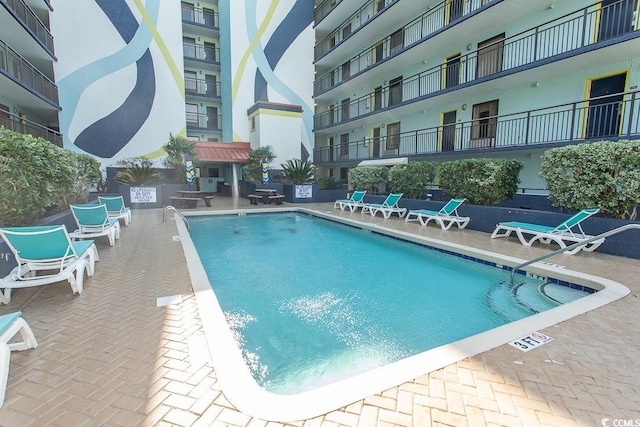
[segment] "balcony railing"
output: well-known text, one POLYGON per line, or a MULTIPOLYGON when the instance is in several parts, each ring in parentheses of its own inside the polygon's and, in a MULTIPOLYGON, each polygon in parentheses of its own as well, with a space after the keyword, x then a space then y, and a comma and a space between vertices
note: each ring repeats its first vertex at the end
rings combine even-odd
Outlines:
POLYGON ((314 50, 315 60, 333 49, 360 27, 371 20, 385 9, 389 5, 394 3, 399 0, 370 0, 361 7, 342 23, 338 26, 336 30, 316 44, 314 50))
POLYGON ((221 116, 217 115, 200 113, 192 113, 186 112, 186 123, 187 129, 201 129, 213 131, 221 131, 220 122, 221 124, 221 116))
POLYGON ((59 132, 10 113, 2 111, 0 111, 0 126, 3 126, 8 129, 23 134, 30 134, 35 137, 40 137, 45 139, 62 148, 62 136, 59 132))
POLYGON ((209 46, 187 43, 183 43, 183 54, 184 58, 188 59, 192 59, 209 63, 215 64, 219 64, 219 59, 220 55, 219 48, 213 46, 209 46))
POLYGON ((221 96, 220 87, 220 83, 216 81, 217 82, 209 82, 205 80, 200 79, 196 79, 185 77, 184 81, 186 94, 199 95, 218 98, 221 96))
POLYGON ((219 28, 218 13, 213 10, 196 7, 186 7, 183 3, 182 10, 182 20, 183 22, 201 25, 210 28, 215 29, 219 28))
POLYGON ((547 61, 554 57, 632 32, 638 32, 634 24, 633 0, 622 0, 603 8, 593 5, 505 39, 501 39, 467 54, 456 58, 412 76, 407 77, 375 92, 337 106, 330 110, 314 116, 314 129, 327 127, 399 105, 415 102, 442 93, 458 86, 473 84, 493 75, 507 71, 517 72, 520 67, 543 61, 547 61))
POLYGON ((58 105, 58 88, 53 82, 4 42, 0 39, 0 69, 17 81, 21 83, 26 89, 31 89, 57 107, 58 105))
MULTIPOLYGON (((496 0, 472 0, 463 3, 462 9, 456 9, 455 13, 450 10, 454 3, 450 0, 444 0, 424 14, 403 27, 400 31, 388 36, 354 57, 344 64, 315 80, 314 85, 314 93, 318 94, 338 85, 347 79, 359 74, 376 65, 387 57, 397 54, 420 42, 424 41, 443 28, 447 27, 462 17, 496 0)), ((316 59, 318 56, 318 50, 316 46, 316 59)))
POLYGON ((314 13, 314 20, 316 24, 332 11, 342 0, 325 0, 315 8, 314 13))
POLYGON ((640 91, 633 91, 544 108, 511 114, 494 116, 397 134, 359 140, 331 147, 319 147, 314 150, 314 163, 318 164, 400 156, 426 155, 440 153, 462 153, 469 150, 489 150, 522 147, 538 147, 550 144, 568 143, 589 140, 628 138, 640 138, 640 91))
POLYGON ((53 38, 47 26, 42 22, 28 5, 22 0, 2 0, 2 2, 10 8, 19 18, 24 26, 28 28, 43 45, 53 54, 54 52, 54 47, 53 38))

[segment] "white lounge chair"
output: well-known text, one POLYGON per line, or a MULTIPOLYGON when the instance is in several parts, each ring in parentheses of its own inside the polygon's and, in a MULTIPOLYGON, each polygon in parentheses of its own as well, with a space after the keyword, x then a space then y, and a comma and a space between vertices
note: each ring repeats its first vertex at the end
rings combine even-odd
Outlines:
POLYGON ((77 224, 78 228, 70 234, 71 238, 76 240, 85 239, 94 239, 103 236, 108 236, 110 246, 114 246, 116 241, 120 236, 120 226, 118 218, 110 218, 105 204, 81 204, 79 205, 71 205, 70 208, 77 224))
POLYGON ((37 347, 38 343, 30 327, 21 316, 22 312, 16 312, 0 316, 0 408, 3 405, 8 379, 11 351, 19 351, 37 347), (18 341, 8 342, 19 332, 22 337, 22 341, 18 341))
POLYGON ((423 209, 417 210, 410 210, 405 217, 405 222, 418 221, 424 226, 425 226, 431 221, 438 223, 443 230, 449 230, 454 223, 461 229, 465 228, 468 224, 471 218, 459 216, 457 211, 458 207, 466 201, 466 197, 460 199, 450 199, 439 211, 435 211, 423 209))
POLYGON ((353 212, 357 209, 363 206, 364 202, 364 198, 367 192, 366 190, 358 190, 354 191, 349 199, 339 199, 334 202, 334 208, 338 207, 342 210, 348 207, 351 212, 353 212))
MULTIPOLYGON (((580 211, 556 227, 520 222, 506 222, 497 224, 497 225, 490 238, 509 237, 513 231, 515 232, 521 243, 526 246, 531 246, 534 242, 539 241, 545 244, 556 243, 562 248, 594 237, 586 234, 583 230, 580 223, 600 211, 595 208, 580 211)), ((563 254, 574 254, 581 250, 591 252, 598 248, 606 240, 602 238, 565 252, 563 254)))
POLYGON ((371 216, 375 216, 377 212, 381 212, 385 218, 389 218, 391 214, 395 213, 401 218, 406 214, 407 210, 406 208, 402 208, 397 205, 403 194, 404 193, 390 193, 387 197, 383 203, 365 203, 363 204, 361 213, 369 212, 371 216))
POLYGON ((5 277, 0 279, 0 302, 6 304, 10 302, 12 289, 46 285, 68 280, 75 295, 82 292, 84 275, 86 269, 89 276, 93 275, 96 261, 99 259, 96 247, 92 240, 77 242, 72 241, 64 225, 51 226, 17 227, 0 228, 0 234, 12 251, 18 265, 5 277))
POLYGON ((124 225, 127 226, 129 225, 132 219, 132 214, 130 208, 125 206, 124 199, 122 196, 98 196, 99 204, 103 204, 106 206, 109 217, 113 218, 122 219, 124 220, 124 225))

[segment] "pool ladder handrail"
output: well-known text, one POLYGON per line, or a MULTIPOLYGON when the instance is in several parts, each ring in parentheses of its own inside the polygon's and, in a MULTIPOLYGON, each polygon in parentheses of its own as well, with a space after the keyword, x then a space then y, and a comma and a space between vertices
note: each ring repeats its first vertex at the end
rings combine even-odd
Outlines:
POLYGON ((190 226, 189 222, 183 214, 177 210, 174 206, 170 205, 164 208, 163 213, 163 218, 162 225, 166 224, 166 215, 168 211, 172 210, 182 219, 186 226, 187 230, 190 230, 190 226))
POLYGON ((529 265, 559 254, 576 248, 600 239, 631 229, 640 229, 640 224, 628 224, 621 226, 579 242, 574 243, 564 248, 561 248, 554 251, 517 265, 511 268, 510 279, 513 286, 515 273, 520 269, 529 265))

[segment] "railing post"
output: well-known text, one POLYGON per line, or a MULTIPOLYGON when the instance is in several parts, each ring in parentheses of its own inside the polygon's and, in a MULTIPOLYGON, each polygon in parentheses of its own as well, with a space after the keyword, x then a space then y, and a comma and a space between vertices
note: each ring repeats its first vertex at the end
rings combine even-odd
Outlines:
POLYGON ((587 23, 588 13, 587 8, 584 9, 583 18, 583 22, 581 38, 581 47, 584 47, 585 43, 586 31, 587 27, 587 23))
POLYGON ((576 103, 574 102, 572 106, 572 113, 570 129, 570 141, 573 141, 574 139, 574 129, 575 121, 576 107, 576 103))
POLYGON ((533 62, 537 61, 538 46, 539 26, 536 26, 535 31, 533 45, 533 62))
POLYGON ((525 145, 528 145, 529 140, 530 122, 531 112, 529 111, 527 111, 525 137, 525 145))
POLYGON ((633 92, 631 95, 630 105, 629 112, 629 118, 627 132, 627 136, 630 136, 633 123, 634 112, 636 92, 633 92))

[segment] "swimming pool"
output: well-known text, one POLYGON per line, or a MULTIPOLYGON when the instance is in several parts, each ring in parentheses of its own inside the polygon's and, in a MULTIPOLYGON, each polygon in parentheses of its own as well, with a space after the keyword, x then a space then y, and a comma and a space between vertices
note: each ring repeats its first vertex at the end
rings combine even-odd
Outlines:
MULTIPOLYGON (((386 343, 385 348, 395 350, 402 347, 401 354, 390 357, 396 362, 382 366, 375 356, 371 362, 375 369, 310 390, 290 395, 280 395, 269 392, 255 382, 242 358, 242 351, 236 344, 217 299, 226 304, 225 290, 216 288, 217 295, 207 290, 208 280, 201 264, 195 261, 190 251, 194 249, 186 234, 181 230, 182 237, 204 327, 211 347, 216 371, 228 399, 243 411, 264 419, 283 421, 309 418, 324 413, 394 386, 433 370, 461 359, 502 344, 537 329, 551 325, 574 315, 567 313, 558 313, 558 309, 552 310, 553 316, 544 313, 495 328, 499 323, 495 317, 470 332, 463 331, 460 335, 454 336, 455 345, 446 345, 437 338, 434 344, 437 348, 427 351, 406 350, 396 342, 394 333, 372 329, 372 336, 386 343)), ((278 226, 281 235, 251 232, 244 236, 244 217, 236 221, 225 219, 224 222, 233 224, 227 232, 234 233, 236 240, 248 240, 256 252, 248 256, 254 260, 245 267, 249 274, 265 276, 272 291, 279 291, 277 276, 268 266, 281 257, 275 249, 279 238, 298 231, 291 225, 292 217, 288 217, 278 226), (264 261, 268 257, 264 252, 270 248, 274 251, 268 263, 264 261)), ((331 291, 316 292, 308 299, 301 298, 285 299, 286 312, 297 312, 298 316, 321 315, 325 307, 331 307, 358 324, 362 317, 350 305, 356 297, 352 294, 339 294, 335 286, 331 291)), ((441 245, 441 249, 484 259, 487 263, 509 264, 511 260, 489 253, 483 253, 443 242, 426 242, 425 238, 394 230, 393 237, 422 244, 429 243, 433 246, 441 245)), ((603 297, 616 287, 602 279, 597 281, 574 275, 567 271, 558 271, 559 279, 581 284, 602 291, 561 308, 577 305, 585 305, 582 301, 590 300, 590 305, 602 305, 603 297)), ((364 340, 363 336, 349 326, 345 327, 330 323, 335 316, 325 314, 324 319, 336 334, 351 340, 364 340)), ((234 255, 233 245, 217 239, 215 256, 221 259, 234 255)), ((354 221, 346 221, 358 228, 349 230, 357 233, 363 230, 385 232, 385 228, 372 224, 365 224, 354 221)), ((297 252, 295 258, 306 273, 311 273, 308 266, 319 263, 317 259, 306 259, 303 253, 297 252)), ((415 278, 397 275, 399 280, 393 281, 393 268, 390 276, 384 280, 397 287, 397 282, 416 281, 424 272, 417 271, 415 278)), ((231 292, 246 288, 245 283, 251 279, 233 273, 229 276, 238 278, 231 292)), ((468 294, 475 300, 487 294, 486 289, 477 294, 464 290, 454 290, 455 299, 468 294)), ((326 277, 339 276, 336 269, 341 268, 335 260, 327 262, 333 273, 326 277)), ((547 265, 531 270, 535 274, 550 276, 547 265)), ((413 329, 409 328, 408 336, 419 336, 420 324, 413 329)), ((218 271, 211 281, 226 280, 218 271)), ((276 338, 275 346, 287 347, 281 338, 276 338)), ((233 313, 233 318, 242 320, 243 313, 233 313)), ((505 277, 504 271, 493 268, 499 276, 505 277)), ((447 316, 447 311, 441 311, 435 317, 447 316)), ((392 240, 392 244, 386 241, 385 248, 400 242, 392 240)), ((454 269, 461 258, 454 257, 454 269)), ((369 309, 373 308, 373 299, 368 300, 369 309)), ((383 351, 382 359, 390 356, 383 351)), ((344 373, 329 372, 330 376, 344 373)), ((389 264, 393 265, 395 260, 389 259, 389 264)), ((251 290, 256 297, 262 295, 251 290)), ((421 336, 418 341, 429 340, 421 336)), ((374 262, 381 255, 373 256, 374 262)), ((367 262, 354 259, 355 263, 367 262)), ((266 341, 261 344, 265 346, 270 344, 266 341)), ((308 384, 303 384, 302 388, 308 388, 308 384)), ((307 375, 300 375, 308 381, 307 375)), ((282 266, 285 270, 293 267, 282 266)), ((387 236, 378 238, 389 240, 387 236)), ((307 290, 300 295, 308 295, 307 290)), ((345 256, 337 254, 338 259, 345 256)), ((352 252, 358 248, 349 248, 352 252)), ((348 359, 354 354, 347 354, 348 359)))

